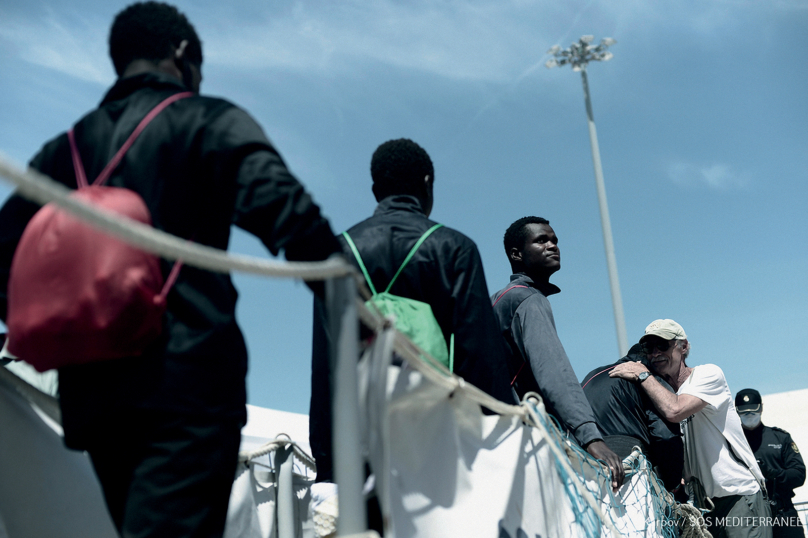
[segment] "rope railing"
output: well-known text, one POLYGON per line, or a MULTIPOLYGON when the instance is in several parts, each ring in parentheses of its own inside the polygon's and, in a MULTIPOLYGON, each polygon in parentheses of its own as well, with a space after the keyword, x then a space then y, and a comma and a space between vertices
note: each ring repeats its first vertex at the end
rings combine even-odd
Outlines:
POLYGON ((41 204, 53 202, 91 225, 128 243, 170 260, 182 259, 185 264, 221 273, 236 271, 281 278, 297 278, 305 280, 324 280, 357 274, 356 270, 341 258, 331 258, 322 262, 276 262, 256 257, 230 254, 215 248, 197 244, 161 231, 139 222, 104 211, 69 196, 71 189, 34 170, 21 171, 0 154, 0 175, 17 185, 17 193, 32 201, 41 204))
POLYGON ((296 458, 308 469, 313 472, 316 472, 316 463, 313 457, 306 452, 294 441, 286 433, 280 433, 271 441, 252 451, 240 451, 238 457, 239 463, 247 463, 262 456, 267 455, 287 446, 291 447, 296 458))
MULTIPOLYGON (((275 262, 255 257, 230 254, 214 248, 196 244, 135 221, 96 208, 89 204, 70 197, 71 189, 34 170, 21 171, 0 154, 0 174, 16 185, 19 194, 35 202, 43 204, 52 202, 100 229, 138 247, 170 260, 182 259, 185 264, 217 272, 238 271, 272 277, 318 280, 359 275, 352 266, 337 257, 323 262, 275 262)), ((524 416, 526 412, 519 406, 505 404, 453 374, 427 353, 419 348, 401 333, 397 331, 394 346, 396 351, 432 382, 463 391, 476 402, 500 414, 524 416), (426 358, 430 364, 424 363, 422 357, 426 358)), ((358 299, 357 307, 361 321, 376 332, 389 323, 377 309, 370 308, 358 299)), ((363 282, 357 289, 366 300, 371 297, 363 282)))
MULTIPOLYGON (((354 297, 356 317, 377 334, 392 324, 392 320, 385 318, 377 308, 369 307, 359 297, 371 297, 359 273, 341 257, 333 257, 323 262, 275 262, 255 257, 229 254, 217 249, 193 243, 135 221, 101 210, 69 196, 72 190, 44 175, 33 170, 21 171, 0 154, 0 175, 17 185, 17 193, 39 204, 54 203, 90 224, 135 246, 170 260, 182 259, 185 264, 217 272, 240 271, 269 277, 317 280, 350 279, 356 284, 354 297)), ((528 403, 510 405, 494 398, 475 386, 465 382, 411 341, 408 337, 395 330, 393 346, 396 353, 431 382, 455 391, 462 391, 470 400, 501 415, 517 416, 537 427, 548 440, 552 450, 554 444, 551 436, 528 403)), ((56 413, 47 413, 59 423, 58 404, 53 397, 35 395, 21 381, 12 383, 29 401, 56 413)), ((583 484, 576 480, 575 485, 604 524, 614 533, 615 529, 600 511, 590 493, 583 484)), ((279 444, 274 442, 265 448, 271 451, 289 445, 285 441, 279 444)), ((345 529, 340 535, 361 533, 361 529, 345 529)), ((560 453, 553 451, 558 459, 560 453)))

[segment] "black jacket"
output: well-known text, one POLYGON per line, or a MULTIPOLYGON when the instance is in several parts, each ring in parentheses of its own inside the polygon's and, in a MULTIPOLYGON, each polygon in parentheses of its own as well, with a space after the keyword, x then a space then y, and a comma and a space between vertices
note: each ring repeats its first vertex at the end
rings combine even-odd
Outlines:
MULTIPOLYGON (((424 302, 430 305, 448 343, 454 333, 454 372, 492 396, 508 403, 513 403, 504 363, 504 344, 495 327, 481 260, 476 246, 470 238, 448 227, 440 227, 422 244, 396 281, 390 293, 424 302)), ((393 196, 382 199, 372 216, 347 230, 360 254, 377 291, 384 290, 417 240, 435 223, 426 217, 417 198, 410 196, 393 196)), ((322 328, 322 305, 316 303, 312 363, 312 395, 310 407, 310 442, 318 467, 318 481, 331 480, 331 434, 330 385, 328 369, 328 343, 322 328)), ((340 235, 346 257, 356 264, 355 258, 340 235)))
POLYGON ((806 478, 806 466, 797 446, 788 432, 779 428, 761 425, 752 431, 744 429, 744 433, 766 479, 767 489, 770 499, 775 503, 772 510, 774 516, 793 507, 794 489, 803 485, 806 478))
MULTIPOLYGON (((107 184, 132 189, 143 197, 157 229, 220 249, 227 249, 232 223, 257 236, 274 255, 284 248, 289 260, 322 260, 339 249, 330 227, 300 183, 291 174, 256 122, 247 113, 225 100, 196 95, 171 104, 146 127, 107 184)), ((141 357, 66 368, 60 370, 60 389, 66 440, 75 439, 94 416, 114 413, 118 406, 245 418, 247 355, 243 338, 235 319, 236 291, 228 274, 219 274, 184 266, 169 294, 164 337, 141 357)), ((109 91, 99 106, 75 125, 76 138, 89 182, 93 181, 138 123, 161 100, 186 88, 168 75, 149 73, 119 80, 109 91)), ((25 225, 39 207, 15 195, 0 209, 0 315, 6 320, 8 274, 12 256, 25 225)), ((31 166, 72 188, 76 186, 70 151, 65 133, 48 142, 31 162, 31 166)), ((172 264, 165 261, 161 265, 166 276, 172 264)))
MULTIPOLYGON (((668 490, 676 488, 681 482, 684 459, 684 448, 679 425, 667 421, 658 414, 651 400, 645 392, 637 383, 618 378, 609 377, 609 371, 620 363, 640 360, 644 358, 639 344, 634 344, 627 355, 615 363, 597 368, 588 374, 582 383, 584 392, 592 406, 600 431, 604 434, 608 446, 611 436, 628 436, 639 440, 647 458, 657 469, 659 475, 668 490)), ((623 458, 628 454, 617 453, 623 458)))
POLYGON ((522 398, 528 392, 537 392, 543 398, 547 411, 561 422, 562 428, 571 431, 580 444, 584 446, 602 437, 596 425, 594 416, 557 334, 552 310, 547 297, 560 291, 555 285, 539 286, 528 276, 520 273, 511 276, 510 284, 491 297, 497 326, 508 345, 510 351, 508 361, 510 377, 514 382, 513 387, 518 397, 522 398))

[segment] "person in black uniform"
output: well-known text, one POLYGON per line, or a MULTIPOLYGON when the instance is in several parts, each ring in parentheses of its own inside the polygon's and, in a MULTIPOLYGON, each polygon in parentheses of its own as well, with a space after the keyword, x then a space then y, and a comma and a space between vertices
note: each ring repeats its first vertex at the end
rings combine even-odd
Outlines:
POLYGON ((743 389, 736 394, 735 405, 741 419, 745 436, 766 479, 766 485, 772 510, 773 523, 772 528, 774 538, 805 538, 805 533, 797 512, 791 500, 794 495, 794 489, 803 485, 806 478, 806 467, 799 450, 789 433, 779 428, 762 425, 761 418, 763 406, 760 393, 753 389, 743 389))
MULTIPOLYGON (((679 425, 667 421, 659 415, 649 397, 639 386, 645 379, 634 382, 614 377, 609 377, 608 372, 619 364, 630 361, 639 361, 647 365, 647 359, 639 343, 631 347, 627 355, 615 363, 594 369, 583 379, 582 388, 593 409, 600 430, 608 447, 622 459, 628 457, 635 446, 639 446, 668 490, 675 490, 681 485, 684 457, 684 448, 679 425)), ((667 384, 658 378, 661 383, 667 384)))

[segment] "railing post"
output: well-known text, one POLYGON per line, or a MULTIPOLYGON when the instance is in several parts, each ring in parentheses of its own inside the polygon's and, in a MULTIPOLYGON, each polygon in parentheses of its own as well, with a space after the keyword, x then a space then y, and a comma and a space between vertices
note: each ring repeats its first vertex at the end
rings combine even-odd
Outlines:
POLYGON ((276 450, 274 456, 274 465, 277 476, 277 538, 295 538, 295 527, 294 504, 295 497, 293 483, 293 463, 294 461, 292 444, 289 444, 276 450))
POLYGON ((338 487, 338 534, 342 536, 363 533, 366 529, 366 510, 362 492, 364 476, 360 446, 359 409, 357 371, 359 348, 359 320, 355 302, 357 296, 355 280, 350 276, 326 280, 326 301, 331 348, 330 360, 333 376, 332 393, 333 457, 334 476, 338 487))

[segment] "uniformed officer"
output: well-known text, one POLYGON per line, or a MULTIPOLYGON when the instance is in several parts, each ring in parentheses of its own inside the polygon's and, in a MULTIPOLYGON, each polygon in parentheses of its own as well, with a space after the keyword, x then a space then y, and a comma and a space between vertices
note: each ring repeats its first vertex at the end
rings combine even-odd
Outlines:
POLYGON ((772 529, 774 538, 791 537, 805 538, 805 534, 797 512, 791 500, 794 495, 794 489, 803 485, 806 477, 806 468, 802 457, 796 444, 792 439, 789 433, 779 428, 766 426, 761 423, 762 401, 760 393, 753 389, 743 389, 736 394, 735 405, 740 416, 746 438, 766 479, 766 484, 772 509, 773 524, 772 529))

